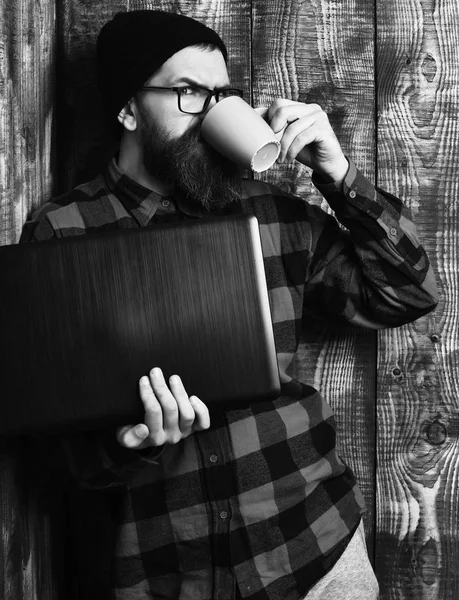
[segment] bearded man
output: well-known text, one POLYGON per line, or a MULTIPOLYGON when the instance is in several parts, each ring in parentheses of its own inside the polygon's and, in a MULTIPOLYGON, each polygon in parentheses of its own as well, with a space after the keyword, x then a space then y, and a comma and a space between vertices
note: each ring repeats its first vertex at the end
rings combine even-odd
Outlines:
POLYGON ((239 169, 200 138, 201 121, 218 100, 243 93, 232 86, 227 72, 227 49, 218 34, 191 18, 148 9, 118 14, 103 27, 98 39, 98 65, 102 92, 109 117, 121 127, 120 149, 104 174, 38 209, 23 237, 34 241, 136 227, 154 227, 164 222, 240 213, 255 215, 259 222, 282 391, 277 400, 209 416, 206 399, 189 395, 177 374, 166 381, 158 364, 139 381, 139 394, 145 408, 145 421, 67 441, 74 473, 89 486, 123 486, 124 512, 114 558, 114 594, 117 599, 210 600, 337 600, 375 599, 379 589, 367 555, 362 523, 363 499, 352 472, 336 453, 333 411, 316 390, 292 378, 288 372, 298 346, 304 309, 360 326, 375 328, 399 326, 427 313, 436 305, 436 288, 429 261, 418 238, 408 208, 398 199, 373 186, 344 154, 324 112, 316 106, 276 98, 269 108, 268 119, 275 132, 282 132, 280 161, 299 160, 313 170, 313 180, 346 230, 321 209, 261 181, 243 180, 239 169))

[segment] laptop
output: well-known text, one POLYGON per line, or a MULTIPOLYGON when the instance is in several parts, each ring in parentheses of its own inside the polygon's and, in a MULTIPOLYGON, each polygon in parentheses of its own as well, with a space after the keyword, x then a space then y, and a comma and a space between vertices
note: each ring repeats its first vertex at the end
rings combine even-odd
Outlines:
POLYGON ((166 378, 173 374, 180 374, 189 395, 197 395, 213 411, 222 411, 274 399, 281 393, 257 218, 250 215, 220 217, 34 243, 0 247, 0 321, 2 356, 0 363, 2 394, 0 402, 0 435, 72 431, 141 422, 144 412, 138 393, 138 380, 156 366, 161 367, 166 378))

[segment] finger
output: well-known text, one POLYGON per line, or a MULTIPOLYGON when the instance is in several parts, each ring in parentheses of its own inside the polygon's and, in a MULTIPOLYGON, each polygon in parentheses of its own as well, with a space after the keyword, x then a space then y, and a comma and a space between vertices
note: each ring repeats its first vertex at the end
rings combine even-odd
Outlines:
POLYGON ((277 134, 285 127, 301 118, 308 117, 323 111, 318 105, 312 104, 307 104, 289 101, 288 104, 273 104, 278 107, 270 113, 270 126, 277 134))
POLYGON ((164 434, 163 411, 156 397, 148 377, 144 376, 139 381, 139 393, 144 406, 145 414, 145 424, 148 430, 148 434, 151 441, 156 445, 161 445, 164 441, 164 434))
POLYGON ((191 431, 192 426, 195 419, 195 411, 190 403, 188 395, 179 376, 177 374, 170 377, 169 382, 171 391, 177 403, 179 411, 179 426, 182 433, 189 434, 191 431))
POLYGON ((192 428, 195 431, 199 431, 207 429, 210 427, 210 418, 209 411, 206 405, 199 398, 195 396, 190 396, 189 400, 194 410, 195 416, 194 422, 192 428))
MULTIPOLYGON (((266 117, 271 126, 274 124, 277 125, 277 120, 283 121, 284 125, 287 124, 283 116, 283 109, 288 106, 297 106, 300 104, 294 101, 281 98, 276 98, 271 104, 268 110, 267 117, 266 117)), ((282 128, 282 125, 279 127, 282 128)))
POLYGON ((159 403, 162 411, 162 427, 164 431, 173 433, 180 431, 179 426, 179 410, 177 402, 167 384, 161 369, 157 367, 150 371, 150 381, 154 395, 159 403))
POLYGON ((127 448, 135 449, 140 447, 147 440, 149 433, 148 427, 144 424, 139 424, 137 425, 129 425, 118 428, 117 433, 117 441, 123 446, 127 448))
POLYGON ((278 162, 283 162, 286 160, 292 160, 297 156, 292 154, 297 150, 297 155, 305 145, 313 142, 314 140, 316 131, 315 127, 315 120, 313 116, 309 116, 298 119, 294 122, 290 123, 284 131, 281 141, 281 151, 278 158, 278 162))

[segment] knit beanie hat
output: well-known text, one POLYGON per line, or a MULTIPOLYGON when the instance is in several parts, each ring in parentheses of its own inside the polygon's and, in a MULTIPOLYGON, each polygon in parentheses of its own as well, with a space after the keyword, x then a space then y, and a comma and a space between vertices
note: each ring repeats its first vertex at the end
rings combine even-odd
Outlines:
POLYGON ((97 64, 99 85, 109 119, 116 118, 119 112, 140 87, 175 53, 188 46, 203 43, 210 43, 220 49, 226 62, 227 58, 226 46, 217 33, 203 24, 191 18, 178 14, 154 10, 138 10, 117 13, 112 20, 106 23, 100 31, 97 41, 97 64))

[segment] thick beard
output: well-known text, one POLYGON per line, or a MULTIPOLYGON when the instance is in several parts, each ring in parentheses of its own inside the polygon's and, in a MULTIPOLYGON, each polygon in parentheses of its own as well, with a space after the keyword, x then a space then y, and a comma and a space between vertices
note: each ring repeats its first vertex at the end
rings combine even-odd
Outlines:
POLYGON ((150 115, 146 114, 144 109, 140 106, 140 132, 143 149, 144 166, 149 174, 182 190, 188 198, 209 210, 222 208, 234 202, 240 201, 242 193, 241 170, 238 166, 219 154, 200 137, 200 123, 176 139, 170 139, 164 127, 154 121, 150 115))

